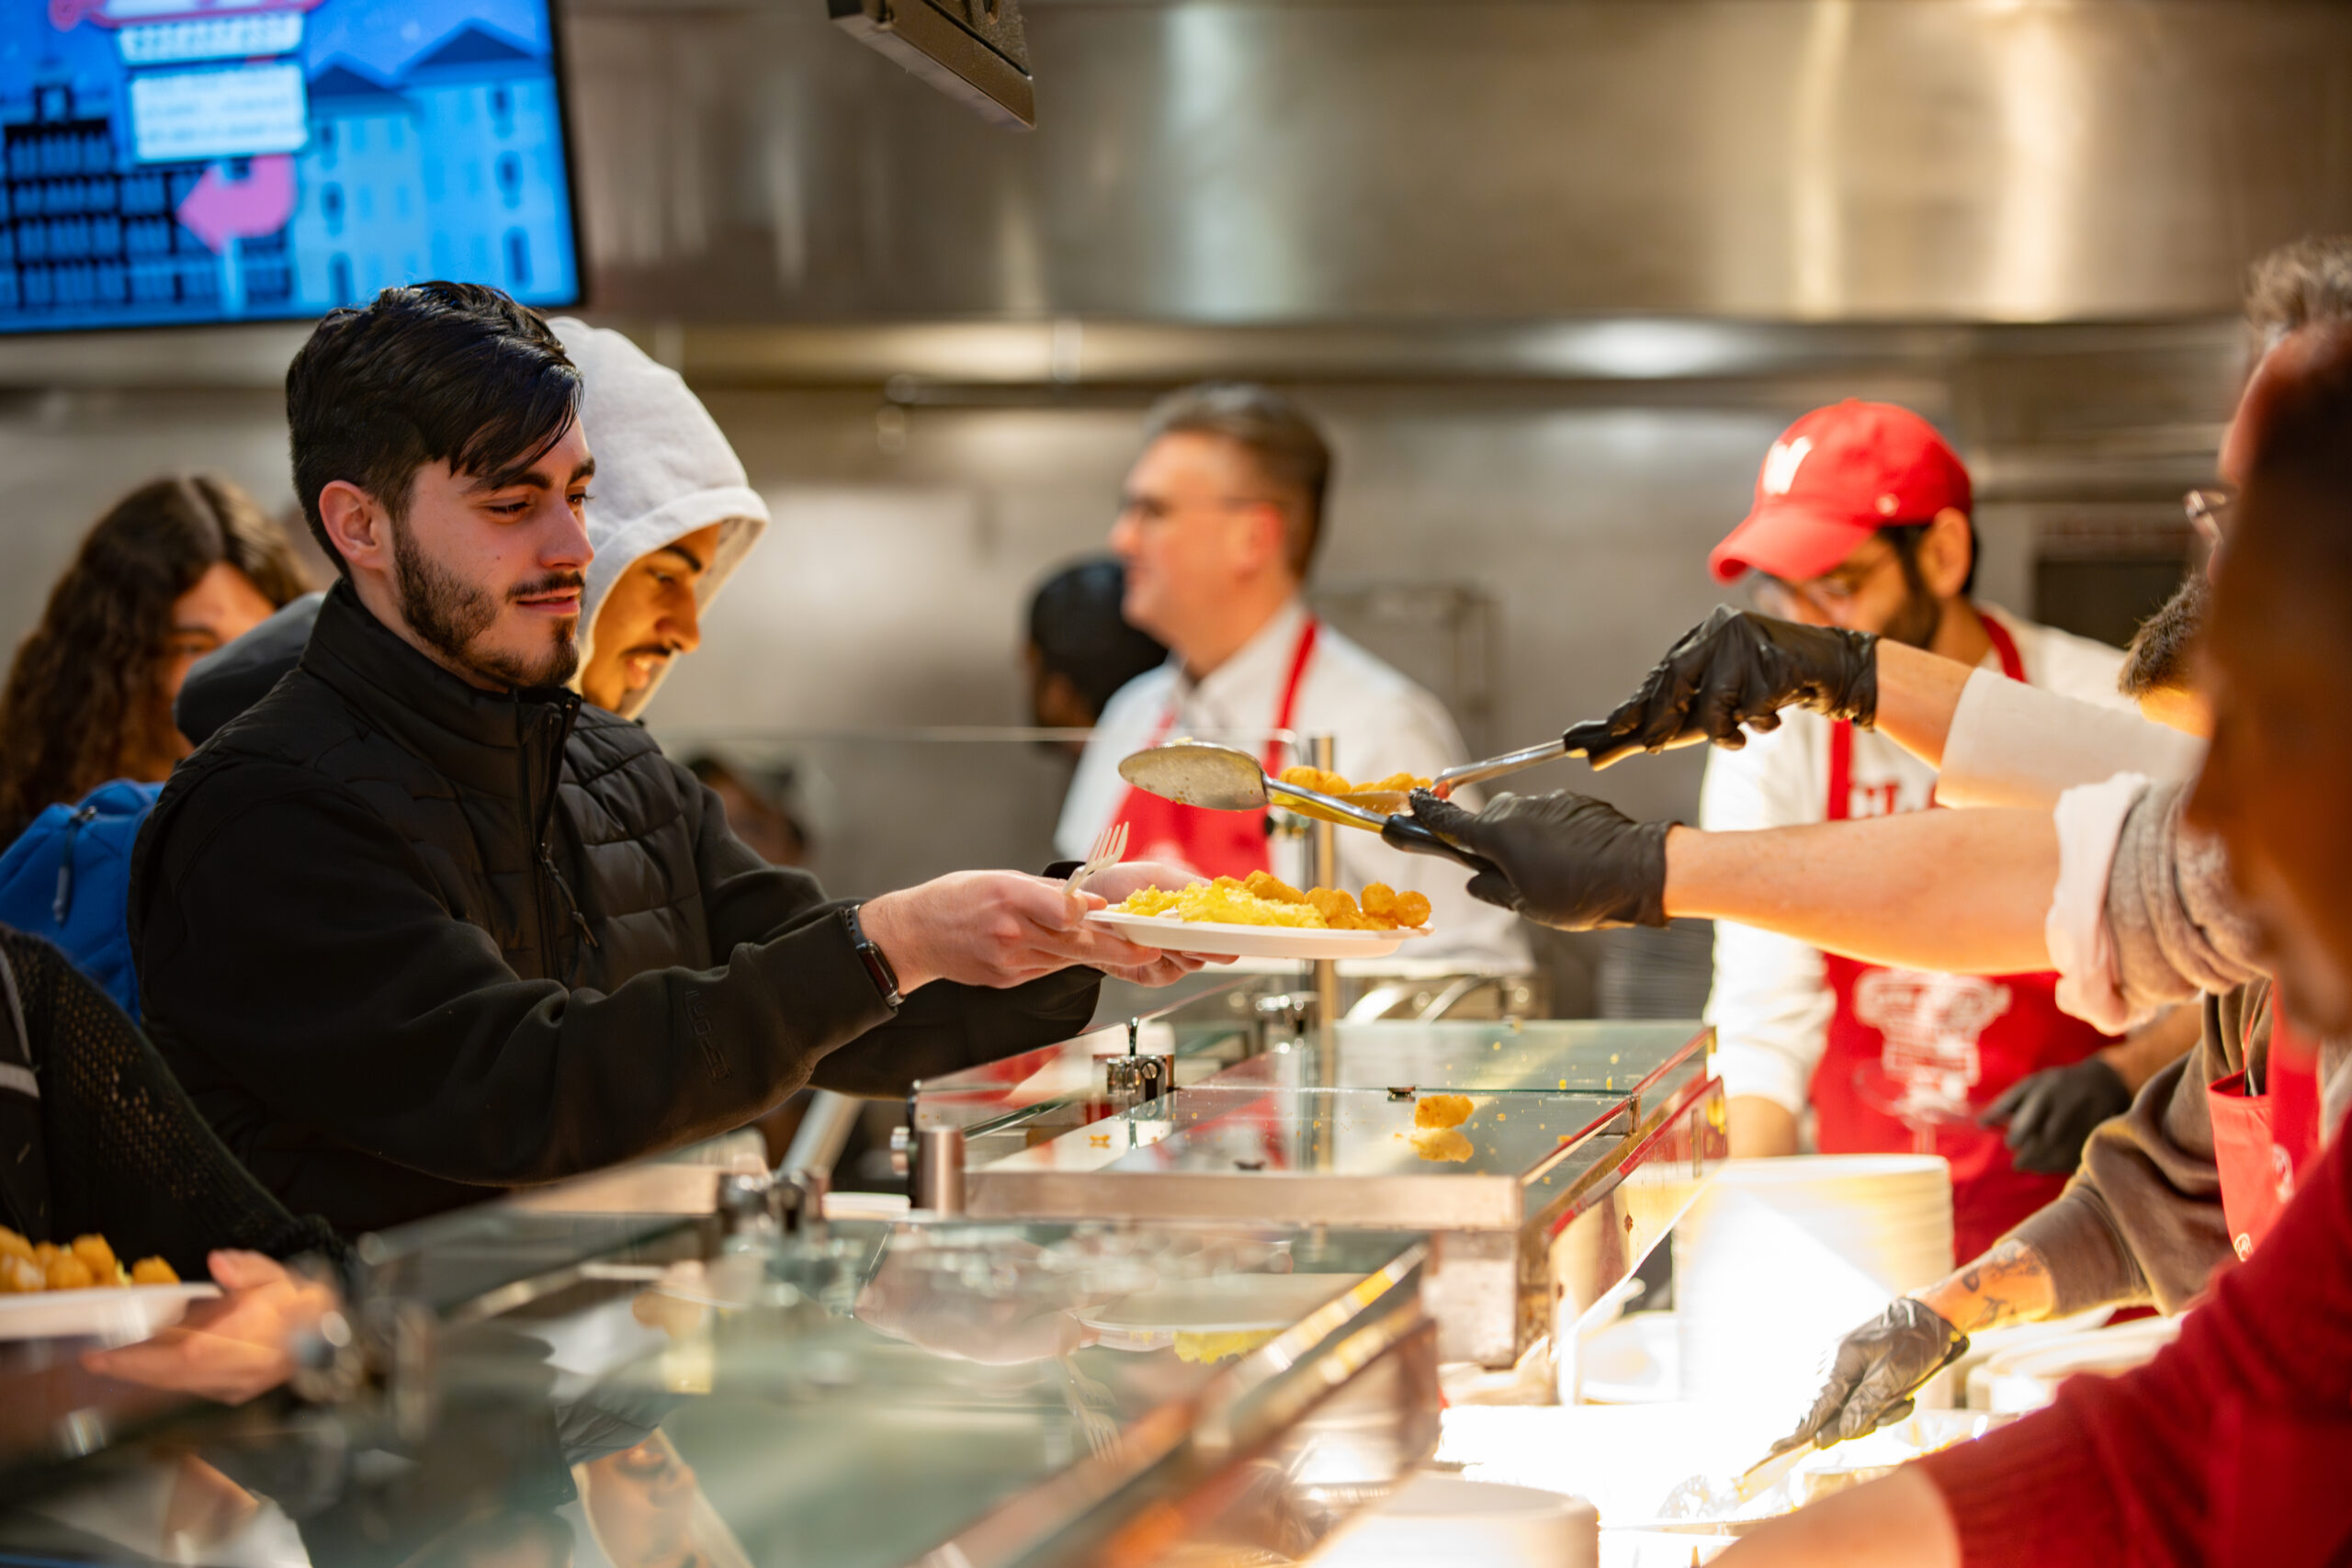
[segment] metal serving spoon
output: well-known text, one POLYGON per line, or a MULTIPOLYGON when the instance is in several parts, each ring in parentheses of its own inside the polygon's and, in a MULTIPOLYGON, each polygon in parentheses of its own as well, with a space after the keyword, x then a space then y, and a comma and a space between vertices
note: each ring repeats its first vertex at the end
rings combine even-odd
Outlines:
POLYGON ((1487 860, 1444 840, 1411 817, 1383 813, 1344 798, 1268 777, 1258 759, 1238 749, 1204 742, 1178 741, 1131 754, 1118 766, 1121 776, 1139 789, 1178 804, 1219 810, 1264 810, 1274 798, 1299 807, 1308 814, 1380 833, 1395 847, 1449 858, 1478 873, 1495 869, 1487 860))

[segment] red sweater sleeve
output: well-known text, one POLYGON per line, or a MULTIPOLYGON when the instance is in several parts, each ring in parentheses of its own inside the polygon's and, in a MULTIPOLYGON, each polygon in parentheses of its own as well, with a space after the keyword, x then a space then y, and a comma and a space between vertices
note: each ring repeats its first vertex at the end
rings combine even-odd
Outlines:
POLYGON ((2249 1541, 2216 1542, 2216 1519, 2229 1517, 2228 1535, 2290 1509, 2299 1524, 2312 1524, 2315 1508, 2352 1514, 2338 1471, 2330 1483, 2306 1487, 2290 1477, 2248 1472, 2245 1441, 2221 1438, 2275 1427, 2344 1433, 2352 1419, 2352 1164, 2342 1138, 2331 1146, 2253 1259, 2223 1275, 2211 1298, 2188 1318, 2177 1340, 2146 1366, 2116 1377, 2077 1377, 2064 1386, 2052 1406, 1999 1431, 1919 1461, 1946 1501, 1958 1530, 1965 1568, 2031 1562, 2049 1568, 2115 1563, 2186 1564, 2216 1560, 2249 1541))

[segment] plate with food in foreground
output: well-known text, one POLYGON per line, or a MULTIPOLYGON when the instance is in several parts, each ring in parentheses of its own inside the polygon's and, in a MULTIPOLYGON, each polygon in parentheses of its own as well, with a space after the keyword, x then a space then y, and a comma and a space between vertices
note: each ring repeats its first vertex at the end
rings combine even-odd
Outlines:
POLYGON ((133 1343, 179 1321, 191 1300, 220 1295, 220 1288, 209 1282, 184 1283, 161 1258, 141 1258, 126 1269, 103 1236, 88 1234, 62 1247, 50 1242, 34 1244, 14 1231, 0 1226, 0 1340, 70 1337, 97 1337, 113 1344, 133 1343))
POLYGON ((1407 942, 1429 935, 1429 900, 1418 892, 1399 893, 1376 881, 1365 887, 1361 900, 1339 888, 1297 889, 1264 872, 1253 872, 1246 880, 1222 877, 1172 890, 1147 886, 1119 905, 1087 917, 1139 944, 1183 953, 1265 958, 1374 958, 1393 953, 1407 942))

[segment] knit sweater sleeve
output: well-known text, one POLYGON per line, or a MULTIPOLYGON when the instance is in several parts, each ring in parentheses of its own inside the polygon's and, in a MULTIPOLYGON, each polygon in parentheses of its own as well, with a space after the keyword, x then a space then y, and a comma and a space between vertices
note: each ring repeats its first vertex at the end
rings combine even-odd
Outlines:
POLYGON ((2155 784, 2142 793, 2127 817, 2110 866, 2105 911, 2115 956, 2116 984, 2129 1016, 2145 1016, 2161 1006, 2190 999, 2199 991, 2217 995, 2246 983, 2261 972, 2258 931, 2241 910, 2229 883, 2226 858, 2218 841, 2188 829, 2184 818, 2188 785, 2173 782, 2155 784))
MULTIPOLYGON (((2352 1398, 2352 1161, 2339 1138, 2315 1168, 2269 1237, 2246 1264, 2223 1273, 2210 1300, 2185 1320, 2179 1337, 2147 1365, 2116 1377, 2080 1376, 2063 1385, 2052 1406, 1999 1431, 1919 1461, 1951 1512, 1966 1568, 2030 1561, 2053 1568, 2122 1562, 2183 1565, 2211 1560, 2217 1514, 2244 1477, 2235 1444, 2215 1442, 2216 1423, 2305 1424, 2340 1430, 2352 1398)), ((2306 1494, 2299 1506, 2346 1511, 2346 1500, 2306 1494)))
POLYGON ((2165 1314, 2177 1314, 2208 1285, 2214 1270, 2233 1259, 2221 1203, 2207 1095, 2209 1084, 2241 1068, 2248 1032, 2267 1035, 2267 982, 2259 982, 2226 997, 2204 998, 2204 1028, 2198 1047, 2149 1079, 2125 1114, 2098 1126, 2086 1144, 2078 1170, 2059 1198, 2019 1224, 2012 1234, 2032 1247, 2051 1276, 2059 1316, 2103 1305, 2153 1302, 2165 1314))

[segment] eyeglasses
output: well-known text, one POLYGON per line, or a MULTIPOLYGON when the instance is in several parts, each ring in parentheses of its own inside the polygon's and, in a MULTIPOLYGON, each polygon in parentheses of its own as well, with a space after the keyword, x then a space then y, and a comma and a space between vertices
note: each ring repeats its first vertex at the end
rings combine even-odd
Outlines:
POLYGON ((1118 514, 1149 525, 1168 521, 1188 510, 1200 509, 1231 512, 1266 506, 1279 506, 1281 502, 1272 498, 1241 496, 1215 497, 1192 502, 1171 502, 1156 497, 1128 495, 1122 498, 1118 514))
POLYGON ((2209 487, 2189 490, 2183 498, 2184 512, 2191 527, 2209 546, 2219 547, 2231 524, 2237 498, 2235 490, 2231 487, 2209 487))
POLYGON ((1890 544, 1884 552, 1860 568, 1849 567, 1798 583, 1760 571, 1751 574, 1747 588, 1752 602, 1763 612, 1781 619, 1803 619, 1801 612, 1809 609, 1816 619, 1834 622, 1891 561, 1900 565, 1900 552, 1890 544))

